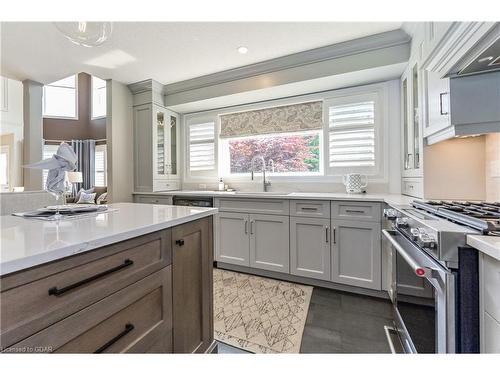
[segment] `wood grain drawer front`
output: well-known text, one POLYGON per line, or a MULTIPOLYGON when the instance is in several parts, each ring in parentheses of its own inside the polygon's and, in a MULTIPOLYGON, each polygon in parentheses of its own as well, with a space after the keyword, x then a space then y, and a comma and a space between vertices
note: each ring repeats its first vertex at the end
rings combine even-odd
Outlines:
POLYGON ((423 198, 423 186, 422 179, 408 178, 403 178, 402 183, 402 194, 411 196, 419 198, 423 198))
POLYGON ((50 351, 60 353, 96 353, 147 352, 172 352, 172 298, 171 265, 161 270, 131 285, 39 332, 14 346, 11 350, 27 348, 49 348, 50 351))
MULTIPOLYGON (((171 263, 171 232, 167 230, 144 236, 92 251, 93 254, 84 254, 61 261, 26 272, 26 279, 33 277, 31 281, 2 291, 0 296, 1 308, 1 346, 6 347, 40 330, 142 278, 162 268, 171 263), (88 261, 91 257, 107 253, 109 255, 88 261), (31 276, 31 272, 39 273, 31 276)), ((2 278, 2 288, 6 287, 2 278)))
POLYGON ((203 353, 209 348, 213 341, 213 259, 212 236, 212 218, 206 218, 177 226, 172 229, 173 253, 173 301, 174 353, 203 353))
POLYGON ((484 309, 495 319, 500 322, 500 261, 486 255, 483 255, 483 265, 482 269, 483 275, 483 287, 484 309))
POLYGON ((215 207, 219 208, 220 211, 227 212, 235 212, 258 213, 266 214, 289 215, 290 209, 288 200, 274 199, 248 199, 226 198, 215 198, 215 207))
POLYGON ((290 216, 302 217, 323 218, 330 218, 330 201, 300 200, 291 200, 290 203, 290 216))
POLYGON ((372 221, 381 222, 381 203, 350 202, 344 201, 346 202, 331 202, 331 215, 332 219, 356 220, 363 221, 372 221))
POLYGON ((134 199, 136 203, 159 204, 168 205, 172 205, 172 197, 151 196, 147 196, 137 195, 134 199))

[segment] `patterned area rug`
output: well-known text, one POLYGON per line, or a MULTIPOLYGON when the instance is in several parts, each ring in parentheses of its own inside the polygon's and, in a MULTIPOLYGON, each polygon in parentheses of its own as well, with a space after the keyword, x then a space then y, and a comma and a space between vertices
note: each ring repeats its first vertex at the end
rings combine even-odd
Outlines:
POLYGON ((307 286, 224 270, 214 269, 214 319, 215 339, 254 353, 299 353, 300 347, 313 287, 307 286))

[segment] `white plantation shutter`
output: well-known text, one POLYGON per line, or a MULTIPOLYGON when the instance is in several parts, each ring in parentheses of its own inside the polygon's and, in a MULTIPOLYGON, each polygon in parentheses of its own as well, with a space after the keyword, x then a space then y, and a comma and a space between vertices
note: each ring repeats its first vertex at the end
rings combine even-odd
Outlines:
POLYGON ((191 172, 215 170, 215 122, 204 122, 206 123, 194 124, 189 125, 189 167, 191 172))
POLYGON ((94 182, 95 186, 102 187, 106 186, 106 145, 97 145, 95 153, 95 177, 94 175, 95 180, 94 182))
POLYGON ((330 168, 342 168, 352 170, 360 169, 366 172, 375 167, 376 163, 376 112, 375 114, 376 104, 375 100, 367 100, 363 101, 354 101, 347 103, 329 106, 328 110, 329 132, 329 164, 330 168))

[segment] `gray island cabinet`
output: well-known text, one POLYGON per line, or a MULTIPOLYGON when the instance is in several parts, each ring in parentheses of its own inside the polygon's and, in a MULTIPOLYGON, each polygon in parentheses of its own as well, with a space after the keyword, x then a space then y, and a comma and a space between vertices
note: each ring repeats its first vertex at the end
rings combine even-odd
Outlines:
MULTIPOLYGON (((205 214, 181 207, 173 215, 169 206, 118 204, 121 214, 136 212, 136 218, 156 214, 161 218, 150 225, 168 227, 32 267, 2 274, 0 294, 1 316, 0 346, 3 352, 25 353, 40 352, 71 353, 203 353, 213 349, 212 264, 213 260, 212 231, 212 215, 217 211, 209 208, 205 214), (168 216, 176 216, 169 225, 168 216)), ((105 219, 116 227, 126 222, 115 213, 105 219)), ((9 228, 2 228, 3 235, 9 228)))

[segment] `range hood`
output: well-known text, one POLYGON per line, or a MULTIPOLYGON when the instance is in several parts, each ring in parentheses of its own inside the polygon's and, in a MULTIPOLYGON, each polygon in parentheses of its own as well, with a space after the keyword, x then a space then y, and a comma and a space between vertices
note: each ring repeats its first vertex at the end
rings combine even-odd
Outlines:
POLYGON ((467 62, 464 67, 460 69, 457 73, 458 76, 464 75, 480 73, 493 71, 500 70, 500 37, 498 37, 481 48, 483 48, 482 51, 478 54, 472 57, 472 59, 467 62))
POLYGON ((449 84, 448 106, 449 118, 449 126, 437 132, 426 137, 427 144, 430 145, 454 137, 460 137, 471 136, 495 132, 500 132, 500 70, 478 74, 451 77, 449 84))

